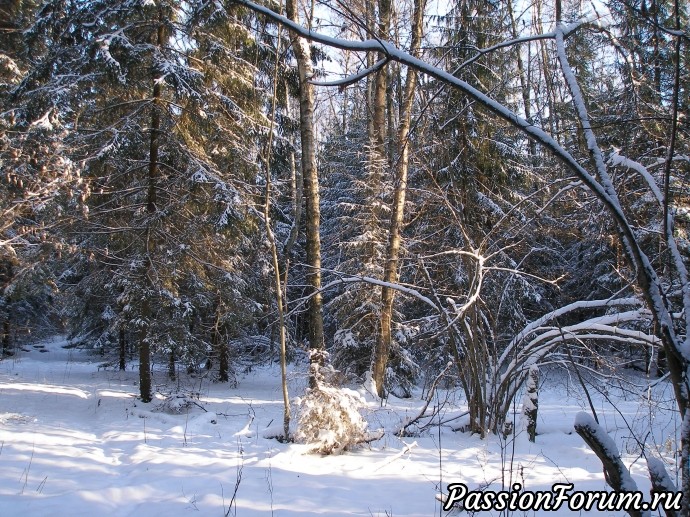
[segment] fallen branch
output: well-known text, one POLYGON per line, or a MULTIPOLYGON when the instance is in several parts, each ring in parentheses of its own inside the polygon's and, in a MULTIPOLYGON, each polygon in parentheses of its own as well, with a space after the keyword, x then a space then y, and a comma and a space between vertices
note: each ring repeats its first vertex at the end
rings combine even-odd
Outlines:
MULTIPOLYGON (((576 431, 590 448, 595 453, 602 463, 607 484, 616 492, 638 492, 637 486, 626 467, 621 460, 619 451, 615 443, 602 427, 598 425, 589 414, 581 412, 576 415, 574 427, 576 431)), ((627 510, 631 517, 646 517, 650 515, 649 511, 645 512, 631 508, 627 510)))
POLYGON ((384 462, 377 468, 374 470, 375 472, 388 465, 412 451, 411 450, 419 444, 415 441, 410 444, 404 443, 404 448, 393 456, 384 462))
MULTIPOLYGON (((676 492, 677 488, 671 479, 662 461, 655 457, 649 455, 646 459, 649 473, 650 480, 652 485, 651 494, 662 493, 676 492)), ((679 514, 675 510, 667 508, 664 505, 663 508, 667 517, 675 517, 679 514)))

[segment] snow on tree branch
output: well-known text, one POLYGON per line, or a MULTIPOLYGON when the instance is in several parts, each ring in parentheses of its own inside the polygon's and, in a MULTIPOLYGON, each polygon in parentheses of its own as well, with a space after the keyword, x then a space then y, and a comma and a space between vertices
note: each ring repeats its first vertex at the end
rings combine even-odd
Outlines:
MULTIPOLYGON (((599 181, 553 138, 542 129, 535 126, 502 104, 481 92, 466 82, 441 69, 401 51, 390 42, 372 39, 361 41, 347 40, 328 36, 308 29, 269 9, 248 0, 236 0, 236 2, 266 16, 308 40, 344 50, 368 52, 373 51, 383 54, 386 58, 411 67, 427 75, 461 90, 473 100, 541 144, 578 177, 605 206, 615 221, 622 235, 627 256, 637 271, 638 282, 656 319, 660 326, 670 353, 676 354, 685 361, 690 361, 690 335, 686 338, 685 343, 681 342, 676 334, 673 319, 666 304, 662 285, 650 260, 643 251, 617 197, 616 191, 611 184, 605 169, 598 171, 603 184, 599 181)), ((563 47, 562 39, 568 27, 560 24, 556 33, 560 41, 559 46, 563 47)), ((592 149, 597 149, 596 142, 588 135, 588 143, 592 149)))

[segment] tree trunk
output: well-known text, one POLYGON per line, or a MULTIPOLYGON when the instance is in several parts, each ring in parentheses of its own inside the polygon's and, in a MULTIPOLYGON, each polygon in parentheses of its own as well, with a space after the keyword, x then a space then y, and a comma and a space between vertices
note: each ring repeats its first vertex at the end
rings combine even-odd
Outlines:
MULTIPOLYGON (((147 334, 148 325, 144 325, 140 331, 139 356, 139 371, 140 397, 143 403, 151 402, 152 398, 152 385, 150 359, 150 345, 147 334)), ((141 314, 144 321, 150 320, 150 308, 148 299, 142 300, 142 307, 141 314)))
MULTIPOLYGON (((158 155, 159 157, 160 117, 159 108, 162 86, 160 78, 153 76, 153 94, 151 108, 151 117, 147 201, 147 211, 151 217, 157 211, 156 198, 157 180, 159 173, 158 155)), ((147 331, 150 315, 150 302, 145 298, 142 302, 142 317, 147 323, 142 330, 139 349, 140 355, 139 375, 140 379, 140 395, 143 402, 150 402, 152 398, 151 391, 150 348, 147 331)), ((155 244, 151 236, 150 222, 146 234, 147 247, 146 252, 148 263, 143 281, 147 291, 152 288, 149 274, 152 264, 152 256, 155 244)), ((156 35, 157 45, 161 47, 164 37, 164 26, 159 24, 156 35)))
MULTIPOLYGON (((540 40, 538 43, 541 61, 541 66, 546 92, 548 112, 548 121, 551 133, 560 144, 563 138, 560 131, 556 98, 556 89, 553 81, 553 77, 549 60, 546 41, 540 40)), ((542 19, 542 0, 537 0, 535 7, 535 19, 533 20, 537 33, 543 33, 544 29, 542 19)))
MULTIPOLYGON (((323 364, 324 337, 322 312, 321 277, 320 210, 320 198, 318 172, 316 161, 316 140, 314 130, 314 86, 308 82, 313 75, 309 42, 293 34, 291 42, 297 60, 300 90, 300 114, 301 162, 304 187, 306 230, 307 283, 311 288, 308 313, 308 331, 309 345, 312 352, 312 361, 323 364)), ((286 7, 288 18, 297 22, 297 0, 287 0, 286 7)), ((314 379, 310 377, 310 386, 314 384, 314 379)))
MULTIPOLYGON (((366 90, 366 100, 369 116, 367 116, 367 133, 369 141, 368 158, 368 165, 371 169, 373 161, 375 134, 375 129, 373 111, 374 113, 374 103, 377 74, 367 75, 366 90)), ((374 0, 366 0, 365 13, 366 18, 367 32, 372 35, 376 33, 375 13, 374 0)), ((374 53, 368 52, 366 56, 367 62, 367 67, 373 66, 375 62, 374 53)))
MULTIPOLYGON (((398 142, 400 153, 395 171, 394 197, 389 228, 389 236, 383 278, 384 282, 395 283, 398 278, 398 263, 402 238, 402 233, 407 184, 409 160, 409 136, 411 121, 411 114, 416 86, 417 72, 408 66, 398 137, 398 142)), ((390 350, 393 306, 395 291, 389 287, 383 285, 381 293, 380 335, 374 353, 372 369, 372 378, 376 386, 377 394, 381 397, 385 396, 384 384, 386 367, 390 350)), ((414 5, 411 48, 410 53, 416 58, 419 53, 423 29, 422 20, 425 4, 425 0, 415 0, 414 5)))
POLYGON ((222 337, 219 333, 218 338, 219 362, 219 382, 229 382, 229 356, 227 343, 222 337))
MULTIPOLYGON (((280 349, 281 381, 283 400, 283 441, 289 441, 290 437, 289 429, 291 417, 290 404, 287 383, 287 359, 286 352, 287 340, 285 322, 284 298, 281 277, 282 279, 275 234, 272 229, 271 216, 271 191, 272 187, 271 160, 273 145, 273 132, 276 115, 277 94, 281 32, 279 27, 275 56, 276 60, 273 81, 274 87, 273 91, 271 115, 268 140, 265 148, 263 161, 266 169, 266 180, 264 206, 264 220, 267 237, 270 245, 274 278, 275 298, 278 314, 280 349)), ((294 219, 290 234, 283 247, 285 284, 287 290, 290 251, 297 239, 301 213, 302 187, 299 186, 304 182, 299 180, 294 158, 294 152, 290 151, 291 177, 291 188, 294 219)), ((286 107, 289 113, 289 97, 286 92, 285 100, 286 107)), ((312 361, 310 370, 318 366, 312 361)), ((310 379, 311 384, 316 383, 310 379)))
POLYGON ((3 323, 2 340, 2 355, 6 357, 12 355, 11 346, 11 324, 10 320, 9 311, 8 312, 3 323))
POLYGON ((223 338, 220 328, 221 304, 219 293, 216 308, 216 312, 214 325, 212 330, 211 343, 213 349, 217 355, 219 360, 219 365, 218 382, 229 382, 229 372, 228 349, 227 344, 223 338))
MULTIPOLYGON (((649 476, 652 487, 649 494, 677 492, 677 488, 671 479, 662 460, 658 459, 654 456, 648 455, 646 459, 648 468, 649 476)), ((666 517, 678 517, 678 512, 671 508, 664 508, 666 517)))
MULTIPOLYGON (((376 73, 372 95, 372 123, 370 127, 370 163, 374 184, 374 195, 378 194, 379 187, 382 181, 383 169, 386 159, 385 139, 386 133, 387 80, 388 76, 388 67, 384 67, 376 73)), ((376 27, 376 36, 383 41, 389 39, 391 0, 379 0, 378 23, 376 27)), ((379 53, 378 60, 385 59, 384 53, 379 53)), ((373 10, 373 5, 369 8, 373 10)))
MULTIPOLYGON (((371 123, 369 127, 370 152, 369 150, 370 188, 372 196, 380 196, 383 172, 383 167, 386 162, 385 144, 386 124, 386 93, 387 66, 377 72, 372 86, 371 99, 371 123)), ((372 379, 379 397, 383 397, 385 393, 384 387, 385 373, 390 348, 391 336, 391 315, 386 313, 387 298, 391 297, 390 303, 392 308, 392 291, 382 287, 382 304, 380 320, 380 332, 373 352, 372 363, 372 379)), ((378 0, 378 24, 373 22, 373 0, 368 3, 369 12, 372 17, 372 24, 376 30, 375 35, 382 40, 387 40, 390 26, 390 0, 378 0)), ((376 221, 381 217, 380 210, 375 210, 374 217, 376 221)), ((380 51, 378 55, 379 60, 386 57, 380 51)), ((386 269, 384 269, 383 279, 387 278, 386 269)))
MULTIPOLYGON (((637 492, 637 487, 628 470, 623 463, 615 444, 605 431, 588 415, 584 413, 578 413, 574 426, 575 430, 598 457, 602 463, 607 484, 616 492, 637 492)), ((628 512, 631 517, 649 517, 651 512, 629 509, 628 512)))
MULTIPOLYGON (((153 77, 153 93, 151 111, 150 144, 149 167, 147 202, 147 211, 153 214, 156 210, 156 184, 159 171, 158 166, 160 119, 159 107, 162 87, 162 82, 161 78, 153 77)), ((164 28, 162 24, 158 26, 157 35, 157 45, 161 47, 164 37, 164 28)))
MULTIPOLYGON (((528 122, 532 122, 531 107, 530 82, 529 74, 525 67, 519 45, 516 51, 517 67, 520 83, 520 87, 522 96, 525 118, 528 122)), ((506 0, 507 9, 510 18, 512 37, 515 39, 519 37, 519 33, 513 9, 512 0, 506 0)), ((530 138, 529 143, 530 153, 533 158, 536 154, 536 142, 530 138)), ((528 43, 528 49, 530 44, 528 43)))
POLYGON ((126 342, 125 325, 121 323, 119 330, 119 368, 122 372, 126 370, 126 342))
POLYGON ((175 350, 171 349, 169 353, 168 362, 168 378, 172 381, 174 381, 176 377, 176 357, 175 350))
POLYGON ((539 370, 536 364, 531 366, 528 374, 526 390, 523 405, 523 414, 526 420, 526 429, 529 441, 533 443, 536 441, 537 429, 538 401, 539 370))

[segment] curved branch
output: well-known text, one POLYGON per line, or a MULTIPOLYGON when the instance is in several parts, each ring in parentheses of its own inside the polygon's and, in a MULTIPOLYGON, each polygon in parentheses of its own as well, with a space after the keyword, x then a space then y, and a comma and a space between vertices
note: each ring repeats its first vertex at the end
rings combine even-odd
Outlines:
MULTIPOLYGON (((683 365, 690 360, 690 342, 683 343, 679 340, 674 328, 673 321, 665 302, 663 288, 650 260, 641 248, 622 208, 615 196, 615 191, 610 192, 552 137, 542 129, 535 126, 497 101, 484 94, 466 82, 455 77, 451 74, 402 51, 389 42, 372 39, 361 41, 353 41, 336 38, 312 31, 297 24, 265 7, 248 0, 235 0, 236 2, 268 17, 274 21, 283 24, 290 30, 307 39, 339 49, 366 52, 374 51, 379 52, 391 60, 401 63, 462 91, 469 97, 525 134, 539 143, 578 177, 603 204, 615 221, 621 234, 627 257, 637 272, 637 282, 658 325, 668 353, 674 357, 674 382, 678 385, 682 384, 683 365)), ((685 405, 683 401, 680 412, 685 413, 685 405)), ((568 29, 561 26, 561 32, 565 33, 568 29)))
POLYGON ((380 60, 370 67, 364 69, 357 73, 338 80, 322 82, 310 80, 309 82, 313 85, 318 86, 331 87, 336 86, 342 88, 344 88, 359 81, 383 68, 390 60, 388 57, 380 60))

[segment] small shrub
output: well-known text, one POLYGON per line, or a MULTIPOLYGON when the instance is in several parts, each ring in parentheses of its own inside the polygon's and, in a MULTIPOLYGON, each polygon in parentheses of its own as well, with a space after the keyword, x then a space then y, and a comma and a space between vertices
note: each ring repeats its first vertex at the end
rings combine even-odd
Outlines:
POLYGON ((359 411, 365 402, 362 396, 357 392, 347 388, 336 387, 327 382, 324 377, 334 378, 332 367, 324 367, 317 379, 316 387, 307 389, 305 396, 297 400, 299 410, 298 427, 295 437, 295 441, 313 445, 312 451, 328 455, 348 450, 367 440, 367 423, 362 416, 359 411))
POLYGON ((170 414, 179 414, 184 412, 193 406, 199 406, 199 393, 195 392, 190 392, 183 390, 178 390, 168 394, 164 394, 164 399, 155 407, 154 411, 162 412, 170 414))

